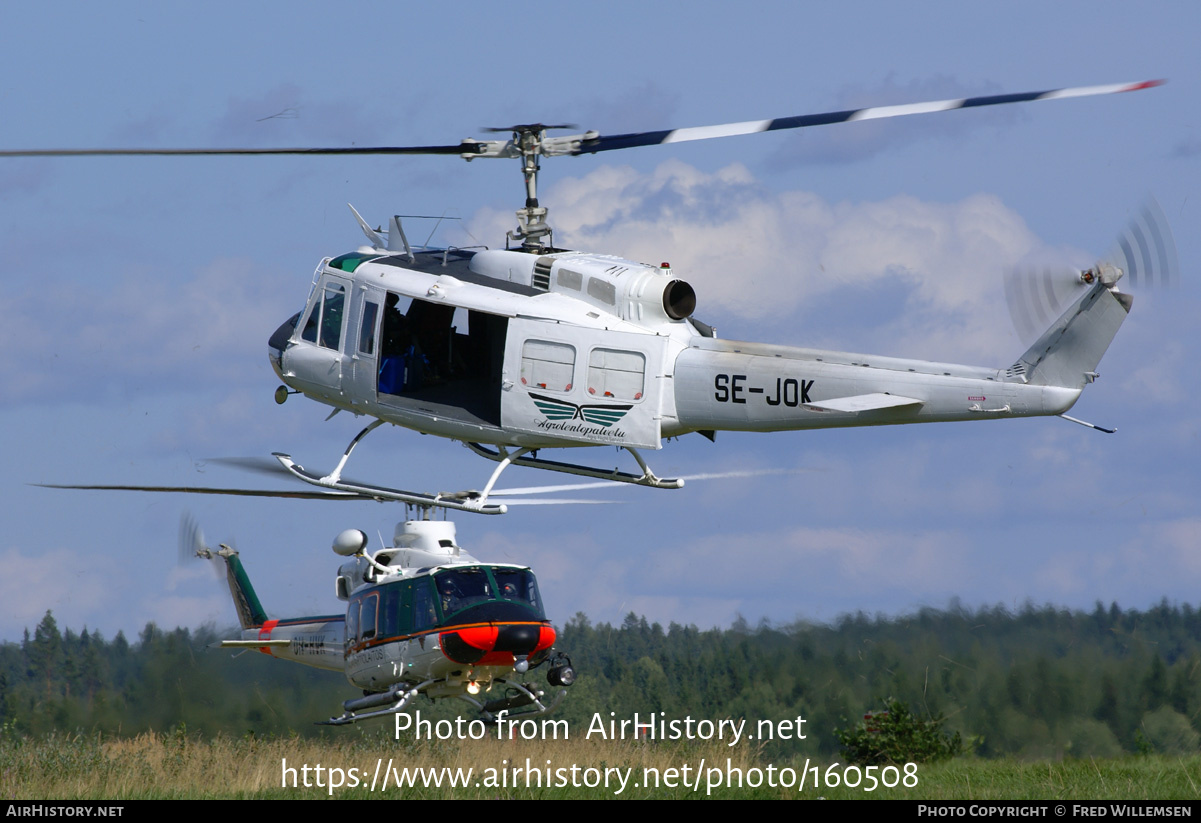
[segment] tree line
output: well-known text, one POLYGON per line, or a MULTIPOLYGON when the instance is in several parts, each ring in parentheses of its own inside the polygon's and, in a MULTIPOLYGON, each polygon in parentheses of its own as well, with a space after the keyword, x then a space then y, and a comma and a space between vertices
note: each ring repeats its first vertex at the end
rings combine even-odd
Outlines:
MULTIPOLYGON (((840 750, 835 730, 848 728, 889 699, 903 701, 916 716, 945 716, 945 730, 962 735, 965 750, 984 757, 1106 757, 1139 752, 1196 753, 1201 730, 1201 612, 1190 606, 1164 603, 1142 612, 1098 605, 1090 612, 1027 605, 1015 612, 1002 607, 926 609, 900 617, 846 615, 832 623, 750 624, 741 619, 725 630, 653 623, 632 613, 619 625, 596 623, 580 612, 560 629, 557 647, 570 654, 579 677, 557 715, 584 729, 596 711, 621 718, 663 712, 667 718, 744 717, 751 721, 805 719, 806 740, 767 744, 772 757, 796 751, 834 755, 840 750)), ((21 642, 0 644, 0 728, 10 735, 43 735, 59 730, 125 735, 182 728, 204 735, 347 734, 312 725, 340 711, 340 702, 358 693, 339 675, 273 660, 253 652, 236 655, 213 647, 223 635, 213 628, 163 630, 149 623, 133 643, 120 632, 110 641, 93 631, 61 631, 50 612, 21 642)), ((461 704, 420 704, 423 714, 453 714, 461 704)), ((529 674, 543 683, 541 669, 529 674)))

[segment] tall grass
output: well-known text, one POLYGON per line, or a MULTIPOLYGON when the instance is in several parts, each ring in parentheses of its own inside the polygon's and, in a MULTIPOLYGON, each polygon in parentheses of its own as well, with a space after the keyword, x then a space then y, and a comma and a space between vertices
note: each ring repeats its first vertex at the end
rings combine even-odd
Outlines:
POLYGON ((876 789, 814 787, 811 770, 804 789, 747 785, 765 777, 768 766, 793 768, 795 774, 817 766, 824 782, 829 764, 799 758, 770 764, 754 746, 729 747, 719 742, 691 745, 621 741, 554 740, 394 741, 379 731, 350 730, 342 740, 197 738, 180 729, 168 734, 146 734, 131 738, 55 734, 39 739, 0 735, 0 798, 7 800, 86 800, 246 798, 554 798, 702 798, 707 795, 703 774, 699 790, 691 789, 699 764, 744 775, 742 788, 725 786, 708 794, 724 798, 863 798, 968 800, 1035 799, 1192 800, 1201 795, 1201 757, 1146 756, 1100 761, 1027 762, 965 758, 918 768, 918 786, 876 789), (414 786, 398 789, 392 781, 373 793, 369 784, 378 771, 416 767, 473 770, 470 784, 454 788, 414 786), (628 786, 618 795, 615 773, 610 771, 610 785, 592 788, 546 785, 547 760, 555 783, 555 769, 590 768, 594 780, 606 769, 630 770, 628 786), (331 766, 341 770, 343 787, 329 789, 331 766), (527 760, 542 776, 542 786, 524 772, 527 760), (646 774, 659 774, 660 786, 645 786, 646 774), (350 768, 358 770, 360 786, 350 787, 350 768), (284 760, 296 775, 284 786, 284 760), (304 765, 309 765, 309 787, 304 787, 304 765), (323 769, 319 786, 316 767, 323 769))

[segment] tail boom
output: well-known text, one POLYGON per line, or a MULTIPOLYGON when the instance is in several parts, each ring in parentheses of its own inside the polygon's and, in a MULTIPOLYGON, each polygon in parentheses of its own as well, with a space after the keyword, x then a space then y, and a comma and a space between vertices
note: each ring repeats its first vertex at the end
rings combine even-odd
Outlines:
POLYGON ((1016 363, 1008 369, 995 369, 885 357, 702 338, 678 355, 673 373, 676 420, 664 419, 664 436, 691 431, 776 431, 1052 415, 1064 414, 1076 402, 1084 386, 1097 377, 1095 369, 1130 309, 1133 300, 1098 281, 1085 291, 1016 363))

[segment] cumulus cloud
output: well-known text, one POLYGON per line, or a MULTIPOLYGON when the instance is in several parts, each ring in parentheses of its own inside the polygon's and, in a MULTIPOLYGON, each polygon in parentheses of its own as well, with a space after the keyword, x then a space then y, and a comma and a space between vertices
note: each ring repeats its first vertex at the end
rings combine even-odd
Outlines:
POLYGON ((6 385, 4 400, 10 403, 61 395, 66 386, 77 397, 147 386, 157 389, 173 385, 193 392, 204 379, 259 381, 262 377, 243 367, 231 368, 231 363, 242 362, 253 353, 256 362, 265 363, 266 334, 287 317, 278 307, 279 281, 266 275, 247 260, 218 260, 189 275, 170 276, 156 270, 128 271, 103 283, 30 283, 10 294, 11 318, 0 330, 0 344, 8 351, 25 353, 0 365, 0 378, 6 385))
POLYGON ((636 563, 615 547, 602 544, 592 534, 560 535, 553 545, 535 535, 511 537, 489 534, 472 549, 478 556, 528 563, 537 574, 553 620, 561 623, 581 609, 596 621, 619 622, 630 610, 665 624, 672 621, 703 626, 728 625, 739 613, 788 620, 803 610, 814 587, 820 585, 825 599, 846 603, 871 602, 942 602, 977 573, 963 551, 964 539, 954 533, 934 530, 905 533, 876 529, 799 527, 715 534, 677 544, 660 542, 636 563))
POLYGON ((1062 551, 1052 554, 1039 564, 1034 576, 1048 593, 1060 601, 1080 594, 1091 593, 1105 600, 1124 598, 1136 602, 1145 602, 1161 597, 1184 600, 1195 600, 1195 593, 1201 584, 1201 518, 1185 517, 1150 523, 1139 529, 1133 537, 1119 544, 1097 551, 1062 551))
POLYGON ((0 634, 10 638, 19 636, 24 629, 35 627, 48 609, 53 611, 59 626, 78 629, 102 610, 116 605, 108 582, 94 575, 89 567, 79 563, 79 552, 62 550, 41 551, 31 554, 12 547, 0 553, 0 567, 5 570, 0 576, 0 600, 4 605, 3 616, 0 620, 0 634))
MULTIPOLYGON (((770 191, 738 163, 710 173, 671 159, 646 175, 627 167, 605 166, 581 178, 561 180, 546 195, 558 243, 567 247, 612 253, 656 265, 666 260, 695 286, 699 294, 698 317, 735 319, 740 328, 784 330, 797 343, 844 338, 843 348, 858 344, 885 346, 884 353, 938 360, 971 360, 997 366, 1017 348, 1006 318, 1000 276, 1003 270, 1046 250, 1021 217, 992 195, 977 194, 955 203, 934 203, 903 195, 876 202, 834 203, 808 191, 770 191)), ((471 223, 474 235, 488 236, 510 226, 510 213, 484 210, 471 223)))

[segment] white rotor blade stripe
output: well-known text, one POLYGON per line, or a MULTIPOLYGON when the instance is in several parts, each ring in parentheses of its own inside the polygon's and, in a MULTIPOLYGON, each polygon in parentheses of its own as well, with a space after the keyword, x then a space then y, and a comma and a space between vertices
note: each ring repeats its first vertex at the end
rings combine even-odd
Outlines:
POLYGON ((665 144, 757 133, 765 131, 771 126, 772 120, 761 120, 713 126, 685 128, 672 131, 662 142, 665 144))
POLYGON ((855 112, 847 121, 856 121, 878 119, 950 110, 959 108, 963 106, 965 99, 949 100, 863 109, 855 112))

